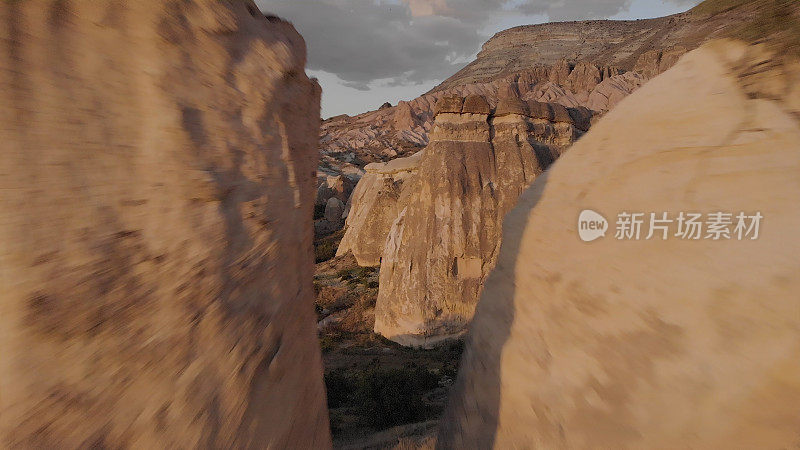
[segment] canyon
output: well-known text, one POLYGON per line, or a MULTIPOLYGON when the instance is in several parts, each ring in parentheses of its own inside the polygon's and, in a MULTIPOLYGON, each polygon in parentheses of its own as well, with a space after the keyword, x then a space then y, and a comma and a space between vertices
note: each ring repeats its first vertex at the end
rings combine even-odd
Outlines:
POLYGON ((511 28, 490 38, 474 61, 421 97, 352 117, 320 118, 321 86, 306 75, 306 43, 289 21, 261 12, 253 1, 94 1, 32 0, 0 3, 0 143, 0 448, 654 448, 782 448, 797 445, 800 384, 799 236, 794 232, 800 217, 800 5, 788 0, 708 0, 684 14, 649 20, 564 22, 511 28), (589 243, 580 239, 577 220, 588 208, 613 221, 629 211, 747 212, 764 218, 759 234, 746 239, 681 239, 672 227, 663 239, 621 239, 612 230, 589 243))
POLYGON ((701 6, 689 12, 663 18, 634 21, 597 21, 554 23, 519 27, 498 33, 484 45, 476 60, 428 93, 416 99, 353 117, 336 117, 323 122, 320 143, 325 175, 346 170, 350 181, 360 180, 335 226, 325 217, 316 222, 330 232, 345 228, 336 256, 352 252, 360 266, 381 267, 375 331, 404 345, 427 345, 464 334, 486 277, 495 264, 503 218, 522 190, 592 126, 627 96, 674 65, 683 54, 709 40, 731 33, 733 18, 753 14, 746 5, 709 14, 701 6), (455 99, 482 99, 486 104, 484 118, 454 111, 447 114, 462 114, 458 120, 441 114, 455 99), (454 120, 472 121, 476 132, 436 138, 437 131, 454 120), (489 186, 491 198, 468 204, 476 196, 489 186), (470 150, 476 142, 490 142, 484 151, 470 150), (436 153, 455 160, 449 164, 435 160, 436 153), (525 140, 529 143, 526 149, 507 151, 525 140), (477 176, 482 186, 466 187, 476 183, 464 180, 477 176), (454 168, 459 157, 466 161, 461 168, 454 168), (432 202, 423 213, 422 203, 432 202), (438 165, 437 171, 426 169, 438 165))
MULTIPOLYGON (((547 440, 548 429, 541 427, 530 433, 514 431, 519 423, 533 423, 534 418, 517 416, 517 402, 502 410, 497 406, 503 399, 519 397, 521 401, 535 401, 544 394, 526 391, 523 380, 534 376, 543 353, 536 349, 537 335, 550 329, 544 324, 550 316, 522 305, 526 302, 535 303, 542 288, 532 286, 516 294, 519 299, 511 303, 508 292, 516 285, 515 271, 535 273, 545 265, 534 250, 521 256, 499 245, 509 239, 500 235, 499 228, 512 228, 511 246, 522 232, 515 215, 531 213, 510 213, 510 226, 503 226, 503 214, 497 214, 498 199, 481 197, 481 191, 501 180, 516 185, 507 191, 506 197, 518 196, 532 180, 537 195, 547 183, 547 163, 536 172, 521 162, 512 165, 516 171, 534 176, 522 180, 504 171, 494 179, 488 177, 487 162, 503 153, 500 142, 518 146, 523 141, 538 142, 530 125, 520 126, 522 121, 531 122, 531 103, 545 103, 589 110, 588 126, 571 138, 579 143, 584 131, 604 121, 626 97, 670 69, 691 49, 725 36, 748 41, 759 40, 767 50, 746 51, 730 43, 704 52, 693 70, 702 71, 708 64, 706 80, 719 76, 720 80, 707 82, 712 84, 731 77, 746 80, 749 72, 761 81, 758 93, 748 91, 747 80, 738 90, 748 96, 762 96, 779 101, 788 115, 797 117, 797 92, 788 88, 796 77, 796 66, 787 63, 780 71, 761 71, 758 67, 780 65, 783 58, 775 53, 794 54, 798 45, 796 33, 787 32, 797 21, 797 5, 776 2, 771 9, 768 2, 706 2, 679 17, 691 27, 672 32, 670 28, 656 35, 676 38, 660 41, 663 49, 646 45, 622 58, 630 47, 615 47, 616 43, 605 44, 611 51, 591 53, 593 62, 566 59, 564 54, 552 54, 545 60, 550 66, 538 65, 535 58, 544 40, 535 38, 540 29, 559 28, 561 24, 522 27, 498 34, 503 37, 503 45, 485 45, 478 60, 438 88, 418 99, 401 105, 407 118, 407 105, 426 104, 414 115, 420 136, 424 131, 426 137, 415 142, 406 141, 387 152, 387 140, 375 147, 381 155, 372 154, 364 182, 357 187, 350 201, 348 218, 336 259, 356 257, 349 263, 372 269, 364 306, 320 315, 339 320, 358 311, 365 337, 370 325, 379 334, 410 348, 418 355, 448 355, 449 342, 459 342, 469 326, 472 313, 478 304, 478 322, 469 336, 456 387, 451 391, 448 410, 440 422, 438 446, 442 448, 462 448, 479 444, 487 446, 526 445, 536 441, 546 446, 585 446, 594 439, 608 439, 609 445, 623 442, 624 428, 612 428, 627 418, 616 419, 609 413, 609 433, 593 437, 591 428, 578 429, 576 440, 547 440), (485 117, 459 111, 457 104, 475 96, 484 98, 489 107, 485 117), (515 135, 514 140, 497 138, 496 115, 505 115, 514 110, 516 126, 506 125, 515 135), (527 53, 531 59, 530 65, 496 71, 508 63, 501 54, 527 53), (517 265, 498 268, 498 286, 492 285, 492 268, 505 255, 517 265), (472 149, 483 145, 484 163, 466 170, 456 162, 474 163, 480 153, 472 149), (748 54, 744 58, 729 60, 713 55, 716 51, 748 54), (438 120, 454 133, 439 140, 435 131, 438 120), (521 351, 511 366, 501 366, 505 353, 521 351), (487 279, 495 291, 480 297, 481 290, 487 279), (493 252, 483 251, 488 240, 498 246, 493 252), (507 343, 506 336, 513 327, 516 341, 507 343), (607 103, 588 103, 590 98, 610 99, 607 103), (447 149, 436 156, 427 155, 431 149, 447 149), (489 124, 489 146, 483 134, 489 124), (467 256, 464 250, 471 245, 474 255, 467 256), (407 214, 414 212, 414 218, 408 226, 407 214), (542 314, 546 317, 534 322, 531 317, 542 314), (471 180, 469 173, 477 173, 478 182, 471 180), (464 246, 464 236, 471 236, 471 242, 464 246), (486 214, 491 203, 495 216, 486 214), (784 22, 779 17, 796 17, 784 22), (581 442, 580 432, 589 437, 581 442), (510 374, 502 377, 501 367, 510 374), (522 370, 527 364, 535 369, 522 370), (460 224, 454 217, 465 218, 460 224), (428 97, 436 100, 426 105, 428 97)), ((368 128, 374 136, 402 137, 391 118, 392 105, 385 105, 381 110, 352 118, 344 117, 329 119, 323 127, 323 154, 331 135, 356 133, 368 128), (370 119, 380 117, 379 126, 371 130, 370 119)), ((399 438, 412 448, 431 448, 437 440, 429 421, 354 441, 355 447, 382 442, 388 449, 399 438)), ((409 352, 372 338, 371 344, 365 347, 365 357, 372 358, 376 349, 382 349, 382 364, 399 364, 409 352)), ((664 129, 675 133, 704 134, 701 128, 689 128, 684 121, 665 121, 664 129)), ((689 378, 697 359, 688 358, 676 364, 675 372, 689 378)), ((695 74, 682 70, 681 82, 673 82, 672 89, 691 89, 695 74)), ((709 391, 709 406, 733 400, 729 393, 709 391)), ((791 439, 791 432, 785 426, 793 415, 783 408, 781 436, 776 441, 791 439)), ((630 420, 624 426, 655 435, 659 428, 630 420)), ((336 364, 351 341, 343 339, 341 350, 330 350, 325 360, 336 364)), ((624 364, 635 365, 640 359, 622 349, 615 357, 624 364)), ((732 442, 736 440, 709 430, 703 442, 732 442)), ((721 422, 737 420, 755 432, 760 430, 748 418, 725 415, 721 422)), ((752 133, 754 139, 767 139, 771 133, 760 134, 761 126, 739 129, 740 134, 752 133)), ((745 307, 761 318, 765 312, 752 296, 745 307)), ((766 114, 753 103, 742 103, 746 116, 766 114)), ((783 290, 777 299, 784 309, 794 307, 787 297, 788 288, 783 290)), ((588 30, 618 26, 614 23, 593 21, 588 30)), ((657 417, 658 413, 638 403, 642 417, 657 417)), ((591 265, 575 254, 567 255, 587 267, 574 269, 578 275, 591 265)), ((790 323, 768 340, 791 335, 790 323)), ((571 151, 568 144, 553 154, 552 162, 571 151)), ((629 129, 624 120, 619 120, 613 129, 621 134, 629 129)), ((335 333, 322 336, 340 339, 347 325, 339 325, 335 333)), ((683 92, 687 112, 695 108, 691 95, 683 92)), ((527 192, 521 198, 520 208, 533 208, 527 192)), ((781 361, 789 361, 795 353, 783 346, 781 361)), ((560 253, 564 245, 556 241, 548 243, 552 252, 560 253)), ((708 124, 715 113, 703 117, 693 116, 697 123, 708 124)), ((647 100, 639 100, 639 113, 647 117, 647 100)), ((565 294, 553 291, 553 303, 561 302, 565 294)), ((641 183, 648 184, 651 171, 643 170, 641 183)), ((654 300, 672 298, 666 290, 655 296, 654 300)), ((603 396, 606 405, 615 406, 620 402, 603 396)), ((527 155, 539 162, 539 154, 528 149, 527 155)), ((586 322, 587 333, 595 333, 592 327, 596 322, 586 322)), ((672 139, 664 134, 656 134, 665 144, 672 139)), ((553 416, 551 423, 564 423, 561 416, 553 416)), ((792 189, 785 179, 779 191, 792 189)), ((713 418, 697 415, 708 426, 713 418)), ((592 306, 594 297, 589 296, 582 302, 592 306)), ((738 356, 731 351, 726 357, 733 362, 738 356)), ((686 257, 701 259, 700 250, 686 257)), ((546 409, 552 400, 543 400, 540 407, 546 409)), ((656 19, 652 23, 672 23, 668 19, 656 19)), ((596 168, 592 166, 575 170, 593 172, 596 168)), ((572 28, 582 29, 584 23, 571 23, 572 28)), ((620 141, 621 137, 608 134, 606 138, 620 141)), ((608 193, 624 199, 623 192, 608 193)), ((747 377, 743 372, 736 372, 733 377, 747 377)), ((762 401, 772 406, 771 399, 761 397, 762 401)), ((780 271, 790 267, 783 260, 780 271)), ((446 376, 440 382, 450 386, 446 376)), ((556 283, 548 278, 540 283, 556 283)), ((438 367, 439 359, 428 367, 438 367)), ((769 328, 766 321, 757 326, 769 328)), ((788 393, 797 387, 787 385, 788 393)), ((671 420, 666 414, 658 420, 671 420)), ((767 150, 762 143, 758 152, 767 150)), ((685 395, 677 388, 675 395, 685 395)), ((513 207, 516 201, 506 199, 513 207)), ((580 411, 597 416, 596 412, 580 411)), ((661 332, 653 329, 654 337, 661 332)))

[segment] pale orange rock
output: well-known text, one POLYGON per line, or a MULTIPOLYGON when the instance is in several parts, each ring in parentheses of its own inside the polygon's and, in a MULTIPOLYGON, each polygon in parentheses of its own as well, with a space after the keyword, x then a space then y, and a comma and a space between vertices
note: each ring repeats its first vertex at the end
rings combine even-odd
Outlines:
POLYGON ((314 205, 320 87, 305 76, 305 42, 289 23, 262 15, 253 2, 142 0, 132 2, 35 0, 1 3, 0 105, 0 349, 0 448, 330 448, 331 444, 313 306, 311 220, 314 205))
POLYGON ((789 101, 794 88, 783 81, 796 78, 798 66, 757 64, 776 58, 757 47, 727 41, 714 42, 685 55, 678 64, 621 102, 529 188, 504 223, 502 250, 479 303, 455 387, 439 433, 439 448, 790 448, 800 442, 800 299, 800 272, 798 224, 800 220, 800 121, 789 101), (681 211, 763 214, 758 239, 685 240, 672 236, 667 239, 616 240, 613 233, 619 212, 669 212, 673 218, 681 211), (611 221, 607 237, 588 243, 579 240, 577 219, 584 208, 598 211, 611 221))

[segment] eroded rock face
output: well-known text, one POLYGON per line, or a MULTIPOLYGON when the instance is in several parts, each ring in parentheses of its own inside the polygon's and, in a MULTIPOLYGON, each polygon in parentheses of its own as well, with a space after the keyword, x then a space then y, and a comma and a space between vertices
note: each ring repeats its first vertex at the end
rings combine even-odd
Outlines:
POLYGON ((380 264, 386 238, 394 221, 399 213, 398 202, 404 187, 413 182, 417 171, 420 159, 424 155, 424 150, 406 158, 399 158, 386 163, 374 163, 366 166, 366 173, 356 187, 351 198, 347 219, 347 229, 337 249, 337 257, 352 252, 360 266, 376 266, 380 264))
POLYGON ((305 44, 290 24, 261 15, 253 2, 181 1, 41 1, 0 3, 4 37, 0 42, 0 138, 3 150, 0 172, 0 448, 324 448, 330 445, 320 354, 314 324, 310 222, 314 203, 320 88, 304 74, 305 44))
POLYGON ((641 75, 635 72, 625 72, 627 73, 612 76, 605 79, 595 87, 589 95, 585 104, 589 109, 597 111, 609 111, 615 107, 619 102, 644 84, 649 78, 641 75))
POLYGON ((559 105, 524 101, 514 96, 503 98, 494 110, 482 96, 444 97, 439 103, 430 143, 420 161, 416 178, 405 186, 394 208, 398 211, 386 238, 381 261, 380 289, 375 312, 375 331, 403 345, 429 345, 461 334, 470 320, 485 278, 493 266, 498 252, 503 215, 514 205, 521 191, 588 127, 590 111, 569 109, 559 105))
POLYGON ((800 218, 800 119, 795 102, 800 66, 782 65, 760 48, 719 41, 687 54, 674 68, 653 80, 615 108, 523 195, 506 219, 499 261, 483 292, 451 402, 443 420, 438 443, 443 448, 786 448, 800 441, 797 406, 800 402, 800 279, 800 240, 796 231, 800 218), (615 220, 620 212, 664 212, 675 216, 681 211, 763 214, 757 240, 665 239, 615 240, 615 220), (586 244, 577 237, 577 217, 586 208, 601 212, 611 221, 607 237, 586 244))

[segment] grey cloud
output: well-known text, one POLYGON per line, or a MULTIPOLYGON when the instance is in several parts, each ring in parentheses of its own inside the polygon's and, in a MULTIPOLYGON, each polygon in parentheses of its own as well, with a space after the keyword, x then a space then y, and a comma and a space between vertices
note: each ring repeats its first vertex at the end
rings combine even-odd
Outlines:
POLYGON ((368 83, 360 82, 354 82, 346 81, 341 84, 346 87, 347 87, 361 91, 369 91, 370 87, 368 83))
POLYGON ((487 23, 503 14, 545 14, 556 20, 599 18, 609 17, 628 7, 631 0, 563 0, 556 2, 539 0, 257 0, 259 7, 266 13, 275 14, 292 21, 305 38, 309 49, 309 68, 335 74, 351 87, 362 90, 369 88, 369 84, 377 80, 384 80, 390 86, 415 84, 444 79, 465 65, 451 62, 472 57, 487 38, 478 31, 487 23))
POLYGON ((377 3, 372 0, 333 1, 263 0, 258 3, 263 11, 273 13, 292 21, 305 38, 309 49, 309 68, 334 73, 346 82, 362 85, 378 79, 392 79, 399 83, 416 83, 435 79, 443 73, 451 73, 456 66, 447 62, 447 56, 462 57, 472 55, 485 39, 470 23, 443 16, 413 17, 408 7, 403 4, 377 3))
POLYGON ((546 14, 552 21, 567 21, 576 20, 599 19, 607 18, 626 10, 630 7, 631 0, 563 0, 556 2, 527 1, 517 7, 520 11, 531 14, 546 14))

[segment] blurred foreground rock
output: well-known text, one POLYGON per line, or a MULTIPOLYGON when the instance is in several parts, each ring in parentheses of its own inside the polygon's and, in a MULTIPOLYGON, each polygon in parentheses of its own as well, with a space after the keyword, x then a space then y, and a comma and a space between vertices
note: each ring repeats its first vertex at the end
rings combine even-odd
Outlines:
POLYGON ((800 278, 800 235, 796 232, 800 217, 800 67, 765 52, 763 48, 722 40, 686 54, 676 66, 624 100, 521 196, 519 204, 505 219, 501 255, 479 302, 459 376, 437 443, 442 448, 790 448, 800 443, 800 278), (671 235, 668 239, 616 240, 614 234, 617 215, 622 212, 670 212, 763 214, 759 239, 685 240, 671 235), (605 214, 611 225, 606 237, 587 244, 578 238, 577 217, 586 208, 605 214))
POLYGON ((331 445, 313 308, 311 222, 314 201, 320 88, 304 74, 305 44, 290 24, 261 14, 252 1, 52 1, 1 2, 0 113, 0 444, 1 448, 324 448, 331 445))

